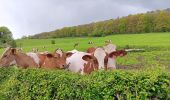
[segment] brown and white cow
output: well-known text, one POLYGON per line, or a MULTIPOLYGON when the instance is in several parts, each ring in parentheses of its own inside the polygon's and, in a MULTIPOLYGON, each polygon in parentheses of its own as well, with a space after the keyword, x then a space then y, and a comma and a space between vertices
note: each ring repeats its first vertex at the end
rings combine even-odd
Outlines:
POLYGON ((14 48, 7 48, 4 53, 3 53, 1 58, 0 61, 0 66, 4 67, 8 67, 12 65, 15 65, 22 68, 35 67, 37 68, 39 66, 34 60, 32 57, 26 54, 21 52, 16 52, 18 51, 14 48))
POLYGON ((98 62, 96 58, 92 55, 88 53, 82 52, 75 52, 74 54, 73 52, 71 56, 67 58, 67 64, 69 64, 68 70, 72 71, 73 72, 84 74, 88 74, 95 70, 98 70, 98 62))
POLYGON ((41 53, 37 53, 38 56, 40 60, 39 64, 41 68, 50 69, 63 69, 67 68, 66 61, 66 54, 60 49, 56 49, 55 52, 51 53, 47 52, 41 53))
POLYGON ((119 50, 113 51, 109 53, 106 52, 104 48, 100 47, 97 47, 99 48, 95 48, 97 49, 92 53, 96 58, 98 61, 99 65, 99 69, 106 69, 104 70, 111 69, 116 69, 116 58, 119 56, 123 56, 127 54, 127 52, 123 50, 119 50))
POLYGON ((116 59, 118 56, 122 56, 121 57, 127 54, 128 53, 124 50, 116 50, 116 45, 112 44, 108 44, 108 45, 101 47, 96 48, 92 47, 87 50, 88 53, 93 54, 94 54, 94 56, 98 59, 99 65, 99 69, 107 69, 105 70, 110 69, 116 69, 116 59))
POLYGON ((68 67, 68 65, 66 63, 66 59, 69 55, 69 52, 68 54, 63 51, 63 50, 59 48, 57 49, 52 53, 50 53, 38 54, 38 55, 41 60, 40 61, 44 63, 41 63, 41 67, 43 68, 50 69, 67 69, 68 67))
POLYGON ((38 68, 42 67, 43 68, 52 69, 56 68, 57 69, 62 69, 66 67, 66 59, 64 60, 58 56, 56 57, 57 54, 41 53, 35 53, 29 52, 31 53, 25 53, 17 52, 17 50, 13 48, 7 48, 3 54, 0 60, 0 66, 4 67, 8 67, 12 65, 15 65, 22 68, 34 67, 38 68))

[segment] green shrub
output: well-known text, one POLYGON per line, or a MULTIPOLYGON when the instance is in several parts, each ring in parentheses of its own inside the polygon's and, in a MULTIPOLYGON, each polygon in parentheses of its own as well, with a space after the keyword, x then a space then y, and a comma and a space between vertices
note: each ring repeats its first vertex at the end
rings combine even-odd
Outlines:
POLYGON ((51 40, 51 44, 55 44, 55 40, 51 40))
POLYGON ((78 100, 87 99, 97 100, 110 99, 119 99, 123 100, 128 99, 161 99, 163 100, 170 99, 168 96, 170 92, 170 83, 169 76, 165 70, 161 68, 150 68, 143 70, 138 70, 140 71, 135 70, 131 71, 120 70, 108 71, 100 71, 94 72, 89 75, 81 75, 66 71, 56 70, 57 71, 52 71, 40 69, 18 69, 13 68, 9 69, 0 69, 0 96, 2 99, 25 100, 39 100, 70 99, 78 100))

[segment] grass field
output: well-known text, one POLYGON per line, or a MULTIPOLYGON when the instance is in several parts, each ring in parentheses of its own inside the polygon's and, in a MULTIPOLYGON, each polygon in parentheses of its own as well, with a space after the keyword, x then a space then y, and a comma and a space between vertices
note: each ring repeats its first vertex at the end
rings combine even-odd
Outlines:
MULTIPOLYGON (((41 51, 53 51, 57 48, 61 48, 65 51, 72 50, 75 43, 79 43, 79 46, 75 49, 85 51, 88 47, 95 46, 102 46, 106 43, 104 42, 109 39, 113 41, 112 42, 118 46, 118 49, 127 47, 134 48, 142 48, 146 50, 145 52, 140 52, 128 53, 127 57, 120 58, 119 57, 117 61, 118 67, 122 68, 133 69, 146 67, 153 66, 163 66, 168 67, 169 70, 170 68, 170 33, 148 33, 146 34, 131 34, 115 35, 103 37, 93 38, 95 37, 85 38, 71 38, 43 39, 25 39, 17 40, 17 45, 22 47, 25 52, 27 52, 31 51, 32 48, 37 48, 41 51), (94 43, 93 45, 89 45, 88 43, 89 41, 93 41, 94 43), (51 44, 51 40, 55 40, 55 43, 57 44, 51 44), (47 48, 43 48, 44 45, 47 48)), ((3 51, 3 49, 0 49, 0 55, 3 51)))

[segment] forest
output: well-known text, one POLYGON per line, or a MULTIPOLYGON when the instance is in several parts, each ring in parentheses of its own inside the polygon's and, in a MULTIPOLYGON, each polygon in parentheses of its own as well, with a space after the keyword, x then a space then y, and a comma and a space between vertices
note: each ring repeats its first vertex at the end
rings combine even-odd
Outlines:
POLYGON ((149 12, 132 15, 130 15, 114 19, 104 20, 106 21, 95 22, 88 24, 81 25, 69 27, 65 27, 61 29, 59 29, 49 32, 45 32, 41 33, 31 36, 24 36, 23 38, 42 39, 53 38, 72 37, 88 37, 86 36, 93 37, 100 37, 109 35, 120 34, 130 34, 141 33, 160 32, 169 32, 170 30, 170 8, 168 8, 163 10, 149 11, 149 12))

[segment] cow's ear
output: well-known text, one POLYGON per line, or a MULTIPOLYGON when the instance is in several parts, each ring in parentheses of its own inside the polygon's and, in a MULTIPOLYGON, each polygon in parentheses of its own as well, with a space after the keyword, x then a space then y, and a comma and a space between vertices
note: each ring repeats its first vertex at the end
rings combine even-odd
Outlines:
POLYGON ((124 50, 116 50, 118 51, 111 52, 109 55, 109 57, 118 56, 124 56, 128 53, 124 50))
POLYGON ((45 55, 49 58, 53 57, 54 56, 50 53, 49 53, 45 55))
POLYGON ((110 57, 112 58, 114 56, 118 56, 119 55, 119 51, 114 51, 110 53, 109 56, 110 57))
POLYGON ((11 48, 11 50, 12 54, 16 54, 16 49, 15 48, 11 48))
POLYGON ((119 56, 123 56, 127 55, 127 51, 123 50, 120 50, 119 56))
POLYGON ((66 52, 66 57, 69 57, 73 55, 73 53, 72 52, 68 52, 67 54, 66 52))
POLYGON ((83 60, 88 61, 94 58, 90 55, 84 55, 82 58, 83 60))

